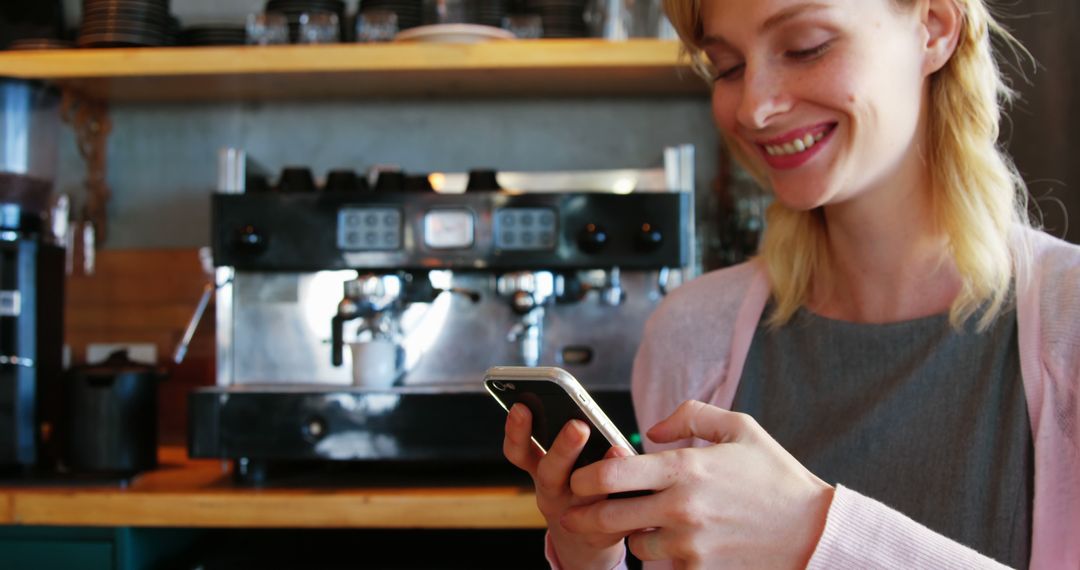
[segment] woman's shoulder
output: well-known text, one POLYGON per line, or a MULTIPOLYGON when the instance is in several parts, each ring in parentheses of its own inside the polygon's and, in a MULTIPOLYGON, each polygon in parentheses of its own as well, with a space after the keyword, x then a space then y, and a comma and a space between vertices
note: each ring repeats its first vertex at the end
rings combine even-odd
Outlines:
POLYGON ((1048 302, 1055 313, 1065 309, 1080 310, 1080 246, 1070 243, 1041 231, 1031 229, 1026 232, 1027 243, 1029 244, 1030 260, 1028 280, 1030 279, 1040 299, 1040 305, 1046 306, 1048 302))
POLYGON ((702 275, 671 291, 649 318, 635 360, 632 386, 639 425, 651 425, 672 412, 678 404, 688 399, 707 399, 717 384, 725 379, 732 339, 738 325, 738 316, 754 291, 762 292, 766 282, 760 262, 753 261, 702 275))
POLYGON ((1028 236, 1030 247, 1030 267, 1026 287, 1020 289, 1018 296, 1019 318, 1028 321, 1031 333, 1025 343, 1040 356, 1042 368, 1067 385, 1080 386, 1080 377, 1077 372, 1080 368, 1080 331, 1075 324, 1080 321, 1080 247, 1039 231, 1031 230, 1028 236))
POLYGON ((1070 265, 1075 266, 1080 264, 1080 245, 1074 244, 1041 230, 1031 228, 1026 231, 1029 240, 1033 246, 1033 253, 1036 258, 1050 258, 1061 261, 1065 261, 1070 265))
POLYGON ((684 284, 670 292, 650 318, 647 327, 651 329, 679 330, 685 332, 697 331, 704 327, 712 328, 719 324, 732 324, 747 295, 756 287, 764 286, 764 269, 760 261, 753 260, 741 264, 706 273, 684 284))

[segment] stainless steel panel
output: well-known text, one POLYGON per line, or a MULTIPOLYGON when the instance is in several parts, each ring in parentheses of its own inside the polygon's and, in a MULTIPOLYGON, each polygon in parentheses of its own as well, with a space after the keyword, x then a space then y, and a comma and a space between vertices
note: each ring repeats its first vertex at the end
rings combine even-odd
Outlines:
MULTIPOLYGON (((231 349, 231 367, 228 358, 222 358, 218 385, 269 385, 312 384, 344 386, 352 385, 351 355, 346 351, 344 366, 334 368, 330 363, 330 325, 345 281, 356 278, 356 271, 299 274, 237 273, 231 282, 234 321, 231 338, 219 339, 219 345, 231 349)), ((455 387, 480 391, 480 377, 487 366, 522 364, 519 346, 507 337, 519 317, 511 310, 510 299, 497 295, 494 275, 479 273, 448 274, 450 286, 479 292, 482 298, 475 305, 462 295, 443 293, 431 304, 413 304, 402 317, 408 372, 403 379, 403 386, 455 387)), ((625 301, 616 307, 602 301, 599 290, 590 293, 581 302, 547 307, 541 364, 563 366, 590 387, 628 387, 632 362, 645 320, 660 300, 658 271, 621 273, 625 301), (564 362, 562 350, 575 347, 592 350, 592 362, 582 365, 564 362)), ((346 340, 355 335, 355 325, 346 329, 346 340)), ((222 287, 219 298, 228 294, 222 287)), ((598 281, 602 273, 591 276, 598 281)))

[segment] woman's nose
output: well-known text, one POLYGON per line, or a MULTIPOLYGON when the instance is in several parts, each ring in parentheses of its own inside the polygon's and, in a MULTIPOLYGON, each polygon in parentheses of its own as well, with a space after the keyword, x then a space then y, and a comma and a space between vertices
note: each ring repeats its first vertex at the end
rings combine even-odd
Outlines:
POLYGON ((773 118, 791 109, 791 99, 784 86, 783 78, 777 73, 762 69, 752 69, 748 65, 744 72, 741 95, 736 113, 736 118, 744 128, 758 130, 768 127, 773 118))

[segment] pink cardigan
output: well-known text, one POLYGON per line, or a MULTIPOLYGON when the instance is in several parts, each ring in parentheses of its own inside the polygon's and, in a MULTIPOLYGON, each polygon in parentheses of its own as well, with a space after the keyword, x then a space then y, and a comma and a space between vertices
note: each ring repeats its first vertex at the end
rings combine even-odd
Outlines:
MULTIPOLYGON (((1027 230, 1033 254, 1030 280, 1017 282, 1017 316, 1021 369, 1029 410, 1034 448, 1034 488, 1030 569, 1080 569, 1080 248, 1033 230, 1027 230)), ((666 417, 684 400, 697 399, 728 409, 733 402, 748 350, 770 292, 762 264, 752 262, 703 275, 674 291, 649 320, 635 362, 632 388, 639 426, 644 430, 666 417)), ((984 568, 1001 566, 968 548, 943 537, 874 500, 840 486, 827 516, 826 528, 808 567, 816 569, 929 568, 984 568)), ((645 563, 646 570, 672 567, 666 563, 645 563)), ((678 445, 659 446, 646 441, 648 453, 678 445)), ((550 542, 547 549, 549 560, 558 567, 550 542)))

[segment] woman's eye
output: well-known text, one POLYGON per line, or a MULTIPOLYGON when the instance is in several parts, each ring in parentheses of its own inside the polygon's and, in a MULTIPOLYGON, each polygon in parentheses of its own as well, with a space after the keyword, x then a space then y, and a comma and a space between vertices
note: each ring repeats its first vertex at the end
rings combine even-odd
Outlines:
POLYGON ((802 61, 814 59, 827 51, 831 45, 831 42, 825 42, 812 48, 801 50, 793 50, 786 52, 788 57, 793 59, 802 61))
POLYGON ((745 64, 740 64, 719 70, 714 76, 714 81, 728 81, 736 79, 741 73, 745 64))

